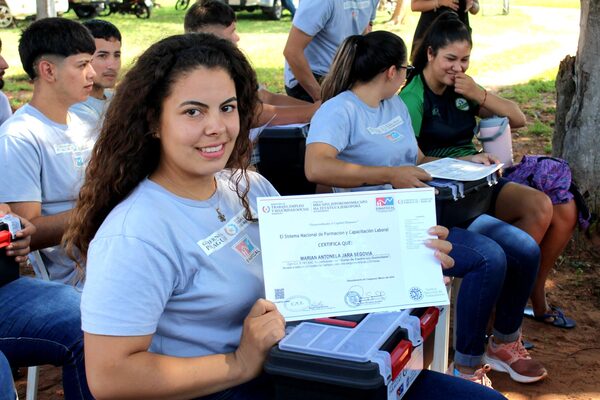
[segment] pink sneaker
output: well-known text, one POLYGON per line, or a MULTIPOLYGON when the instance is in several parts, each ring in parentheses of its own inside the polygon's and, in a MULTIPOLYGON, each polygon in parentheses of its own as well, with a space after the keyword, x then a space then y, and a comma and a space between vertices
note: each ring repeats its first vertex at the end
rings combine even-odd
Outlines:
POLYGON ((467 374, 460 372, 457 368, 452 367, 453 371, 453 376, 454 376, 474 382, 493 389, 492 385, 492 381, 486 375, 491 369, 490 365, 486 364, 481 367, 481 368, 476 370, 473 374, 467 374))
POLYGON ((491 335, 484 358, 484 362, 490 365, 491 369, 496 371, 508 373, 513 380, 522 383, 529 383, 536 382, 543 379, 547 376, 547 371, 540 363, 532 359, 526 349, 524 348, 520 337, 515 342, 498 344, 495 344, 491 335))

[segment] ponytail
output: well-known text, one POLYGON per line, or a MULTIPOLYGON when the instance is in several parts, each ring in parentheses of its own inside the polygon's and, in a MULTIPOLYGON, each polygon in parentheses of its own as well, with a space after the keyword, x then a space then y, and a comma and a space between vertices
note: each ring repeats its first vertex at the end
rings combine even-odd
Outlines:
POLYGON ((399 67, 406 62, 407 54, 406 47, 401 38, 391 32, 383 31, 376 31, 363 35, 354 35, 346 38, 337 51, 329 72, 324 79, 322 85, 322 100, 326 101, 344 91, 351 89, 356 82, 368 82, 392 66, 399 67))

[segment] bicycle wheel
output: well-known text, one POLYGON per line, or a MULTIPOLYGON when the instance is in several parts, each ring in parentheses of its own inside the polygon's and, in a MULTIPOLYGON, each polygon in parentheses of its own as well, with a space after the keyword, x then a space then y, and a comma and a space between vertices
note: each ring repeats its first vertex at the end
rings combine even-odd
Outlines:
POLYGON ((134 12, 137 18, 146 19, 150 18, 150 14, 151 12, 149 7, 144 4, 137 4, 134 9, 134 12))
POLYGON ((109 1, 105 1, 104 6, 104 8, 97 14, 100 16, 104 17, 109 15, 114 11, 113 8, 115 6, 111 6, 111 5, 109 1))
POLYGON ((188 8, 190 1, 191 0, 177 0, 175 7, 176 10, 183 10, 188 8))

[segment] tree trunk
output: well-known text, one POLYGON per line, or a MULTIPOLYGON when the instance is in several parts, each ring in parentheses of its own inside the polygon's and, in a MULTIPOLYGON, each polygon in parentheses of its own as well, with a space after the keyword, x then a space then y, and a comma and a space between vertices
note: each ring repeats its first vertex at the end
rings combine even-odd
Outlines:
POLYGON ((55 2, 54 0, 36 0, 37 12, 36 16, 36 20, 49 17, 56 17, 55 2))
POLYGON ((556 80, 557 94, 557 108, 555 130, 553 140, 553 154, 565 159, 569 162, 575 179, 592 212, 600 215, 600 0, 581 0, 580 34, 576 58, 568 57, 563 61, 556 80))

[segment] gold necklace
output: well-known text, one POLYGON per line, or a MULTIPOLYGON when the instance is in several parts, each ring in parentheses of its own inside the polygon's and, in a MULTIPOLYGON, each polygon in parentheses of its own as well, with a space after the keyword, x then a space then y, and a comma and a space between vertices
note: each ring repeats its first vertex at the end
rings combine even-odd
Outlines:
MULTIPOLYGON (((220 209, 220 192, 218 191, 218 187, 217 183, 216 178, 213 177, 214 186, 214 190, 213 194, 217 194, 217 206, 214 208, 217 214, 217 218, 218 218, 220 222, 224 222, 227 220, 226 216, 220 209)), ((186 189, 178 185, 170 179, 167 175, 163 174, 162 177, 168 181, 171 185, 187 194, 192 200, 201 201, 206 201, 204 200, 198 200, 195 195, 190 192, 186 189)))
POLYGON ((216 178, 214 179, 215 187, 215 192, 217 195, 217 205, 215 208, 216 213, 217 211, 217 216, 220 222, 225 222, 227 218, 226 217, 224 213, 220 210, 220 193, 218 189, 218 186, 216 178))

